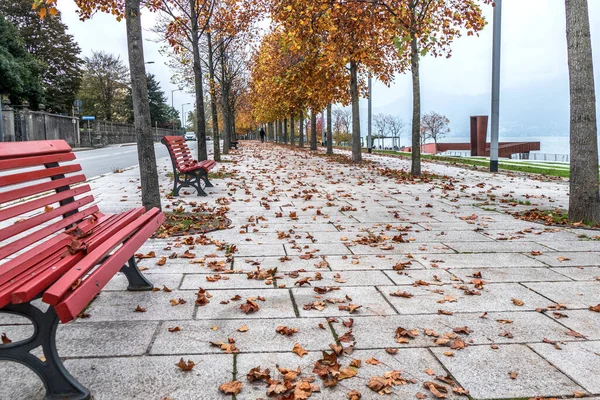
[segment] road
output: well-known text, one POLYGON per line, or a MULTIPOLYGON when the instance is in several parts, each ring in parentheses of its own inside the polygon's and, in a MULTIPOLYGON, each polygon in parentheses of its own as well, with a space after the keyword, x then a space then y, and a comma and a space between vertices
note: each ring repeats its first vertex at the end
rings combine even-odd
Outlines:
MULTIPOLYGON (((76 157, 75 163, 81 164, 83 171, 87 178, 92 178, 104 174, 112 172, 117 169, 122 169, 134 166, 138 164, 137 149, 137 145, 127 145, 120 147, 109 147, 93 150, 80 151, 76 153, 76 157)), ((168 157, 167 148, 158 142, 155 146, 155 151, 157 159, 159 158, 168 157)), ((192 154, 196 154, 197 148, 197 142, 192 141, 188 143, 192 154)), ((212 141, 208 145, 212 148, 212 141)))

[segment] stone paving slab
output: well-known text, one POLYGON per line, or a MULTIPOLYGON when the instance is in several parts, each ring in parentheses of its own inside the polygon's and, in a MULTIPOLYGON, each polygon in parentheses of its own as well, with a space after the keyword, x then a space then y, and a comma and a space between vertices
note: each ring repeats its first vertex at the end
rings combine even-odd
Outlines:
POLYGON ((600 381, 598 378, 598 372, 600 369, 600 341, 569 343, 562 346, 560 351, 551 346, 546 344, 533 344, 529 345, 534 351, 543 357, 584 388, 588 393, 595 394, 600 394, 600 381))
POLYGON ((532 251, 552 252, 553 250, 547 247, 534 242, 511 242, 507 241, 473 242, 450 242, 444 241, 445 245, 459 253, 529 253, 532 251))
POLYGON ((316 271, 325 271, 330 270, 326 267, 322 267, 319 263, 324 259, 328 261, 336 258, 335 256, 317 257, 309 259, 301 259, 300 256, 289 256, 282 261, 280 257, 264 257, 260 256, 250 257, 239 257, 235 256, 233 263, 233 269, 248 272, 255 271, 257 266, 256 263, 259 263, 260 268, 267 270, 277 268, 278 271, 295 271, 299 270, 316 271))
POLYGON ((303 348, 310 351, 316 351, 327 349, 329 343, 335 343, 335 339, 325 318, 276 318, 278 319, 232 320, 174 321, 162 323, 149 353, 166 355, 173 354, 220 354, 224 352, 221 348, 211 345, 210 342, 223 342, 228 343, 229 338, 235 340, 235 345, 240 353, 269 352, 291 352, 296 342, 300 343, 303 348), (287 336, 277 333, 276 328, 280 326, 298 329, 297 333, 287 336), (177 332, 169 332, 168 328, 174 328, 178 326, 181 330, 177 332))
MULTIPOLYGON (((539 241, 539 243, 547 247, 554 249, 558 251, 577 252, 598 252, 600 249, 600 240, 588 240, 586 241, 574 241, 570 242, 564 241, 539 241)), ((596 234, 600 235, 600 231, 596 234)))
MULTIPOLYGON (((152 273, 149 271, 145 271, 147 279, 157 288, 162 288, 165 286, 171 289, 179 289, 184 276, 183 274, 159 273, 152 273)), ((121 273, 117 273, 102 290, 107 291, 122 291, 127 289, 128 283, 127 278, 121 273)))
POLYGON ((291 278, 288 273, 281 273, 282 279, 277 279, 277 286, 283 284, 289 287, 297 286, 296 282, 308 277, 311 280, 309 282, 311 287, 339 287, 352 286, 356 287, 363 286, 369 286, 390 285, 394 283, 383 271, 370 271, 367 275, 362 271, 318 271, 316 272, 303 272, 299 273, 298 277, 291 278), (316 274, 320 274, 321 279, 317 279, 316 274))
POLYGON ((586 308, 600 304, 600 281, 589 282, 583 281, 577 282, 554 282, 532 283, 525 283, 524 285, 557 303, 563 304, 568 308, 586 308))
POLYGON ((549 254, 543 254, 535 258, 536 259, 550 266, 560 267, 585 266, 598 266, 600 263, 600 252, 578 252, 560 251, 549 254))
MULTIPOLYGON (((459 268, 505 268, 528 267, 545 267, 546 265, 539 261, 518 253, 500 253, 496 254, 492 257, 488 254, 482 254, 475 253, 471 254, 447 254, 442 256, 434 255, 434 257, 443 261, 441 267, 450 269, 459 268)), ((416 254, 415 259, 426 266, 430 265, 431 256, 416 254)))
MULTIPOLYGON (((400 315, 355 317, 353 325, 351 329, 356 340, 356 349, 380 348, 432 347, 450 350, 447 346, 435 344, 435 340, 456 328, 467 327, 472 332, 468 334, 460 333, 455 336, 463 339, 468 345, 527 343, 542 342, 545 338, 553 341, 580 340, 566 334, 568 329, 558 321, 541 313, 531 311, 527 312, 490 312, 482 319, 480 313, 456 313, 450 316, 433 314, 427 315, 400 315), (397 343, 395 330, 400 327, 409 330, 418 329, 420 334, 406 343, 397 343), (426 335, 425 330, 432 330, 437 336, 426 335), (377 325, 377 330, 372 329, 377 325)), ((349 330, 340 323, 331 324, 339 337, 349 330)))
POLYGON ((331 316, 352 317, 349 311, 339 310, 339 306, 349 305, 352 304, 361 306, 361 308, 356 310, 353 314, 357 315, 389 315, 396 314, 395 311, 378 291, 375 287, 343 287, 323 295, 318 294, 311 288, 302 287, 291 289, 300 315, 302 317, 327 317, 331 316), (321 311, 313 309, 308 310, 304 309, 304 305, 316 302, 325 302, 325 309, 321 311), (337 303, 328 303, 327 299, 345 300, 343 302, 337 303), (353 300, 348 300, 347 296, 353 300))
POLYGON ((310 377, 315 378, 314 383, 319 386, 321 392, 311 394, 310 399, 322 400, 336 398, 345 399, 345 391, 339 393, 339 397, 331 394, 339 391, 324 388, 322 382, 312 372, 313 367, 315 362, 321 357, 321 353, 313 352, 301 357, 290 352, 280 352, 278 353, 257 353, 239 354, 236 358, 237 376, 243 383, 242 391, 236 396, 236 400, 250 400, 265 399, 269 398, 266 393, 267 385, 263 382, 257 382, 249 383, 245 377, 251 369, 260 366, 261 370, 268 368, 273 379, 283 380, 281 375, 278 371, 277 366, 283 368, 297 370, 299 367, 301 371, 300 378, 306 378, 310 377))
POLYGON ((490 283, 527 282, 541 282, 564 281, 569 281, 572 279, 561 272, 561 270, 555 270, 548 268, 534 268, 523 267, 519 268, 476 268, 471 269, 455 268, 451 270, 451 274, 459 278, 463 281, 469 283, 473 278, 475 273, 480 274, 483 280, 490 283))
POLYGON ((288 290, 254 289, 237 289, 233 290, 210 290, 210 303, 204 306, 199 306, 194 319, 243 319, 276 318, 295 317, 294 307, 288 290), (244 304, 247 299, 253 299, 260 306, 259 311, 247 314, 240 309, 240 305, 244 304), (241 300, 231 300, 236 296, 240 296, 241 300), (258 300, 258 296, 264 298, 264 301, 258 300))
POLYGON ((487 284, 481 291, 481 295, 465 295, 463 290, 456 288, 452 285, 436 286, 420 286, 416 287, 406 286, 397 286, 379 287, 382 293, 400 314, 428 314, 437 313, 441 310, 452 312, 481 312, 508 311, 528 311, 549 306, 553 302, 518 284, 512 283, 487 284), (394 297, 389 294, 398 291, 406 291, 413 295, 413 298, 394 297), (523 306, 518 306, 512 302, 513 298, 524 302, 523 306), (446 296, 457 300, 454 302, 450 301, 438 302, 445 300, 446 296))
MULTIPOLYGON (((430 371, 439 376, 446 376, 447 374, 442 365, 425 349, 400 349, 396 355, 391 355, 382 350, 357 350, 347 358, 362 360, 362 366, 358 370, 357 379, 350 379, 343 382, 343 387, 360 391, 364 399, 376 399, 387 398, 369 389, 366 384, 371 376, 381 376, 385 373, 393 370, 400 371, 405 378, 416 382, 405 385, 392 386, 389 398, 408 399, 418 398, 417 393, 425 394, 429 399, 434 396, 423 387, 424 382, 435 380, 435 376, 429 375, 426 371, 430 371), (373 358, 382 363, 377 365, 368 364, 365 360, 373 358)), ((450 385, 442 385, 448 389, 447 399, 464 399, 464 397, 453 393, 450 385)))
POLYGON ((355 255, 348 257, 326 257, 329 267, 333 270, 391 270, 397 264, 410 262, 409 268, 412 270, 417 269, 424 269, 423 265, 413 258, 406 257, 405 255, 379 254, 377 255, 355 255))
POLYGON ((289 244, 285 244, 284 246, 287 254, 291 256, 295 255, 300 256, 306 254, 312 254, 320 256, 323 255, 348 255, 352 254, 350 250, 345 245, 341 244, 335 244, 331 243, 329 244, 300 244, 296 246, 293 246, 289 244))
POLYGON ((587 310, 566 310, 561 312, 568 316, 568 318, 561 318, 559 322, 568 328, 583 335, 590 340, 600 340, 600 313, 596 313, 586 309, 587 310))
POLYGON ((493 350, 490 346, 473 346, 453 352, 453 356, 445 356, 446 349, 432 349, 433 353, 458 382, 468 389, 473 399, 527 398, 536 396, 551 397, 571 395, 582 388, 541 357, 523 345, 502 345, 493 350), (512 371, 518 374, 515 379, 511 379, 509 375, 512 371))
POLYGON ((353 254, 364 255, 390 254, 396 255, 417 254, 427 253, 430 254, 442 254, 455 253, 455 251, 442 243, 433 243, 429 244, 425 243, 394 243, 391 249, 382 248, 382 246, 372 247, 364 245, 358 245, 349 247, 353 254))
POLYGON ((152 292, 126 292, 107 291, 100 293, 98 297, 92 302, 86 312, 90 314, 89 321, 149 321, 179 319, 191 319, 194 311, 195 292, 191 291, 178 291, 166 292, 162 291, 152 292), (177 301, 181 298, 187 303, 174 306, 170 303, 170 299, 177 301), (146 310, 145 312, 135 312, 138 305, 146 310))
POLYGON ((201 287, 206 290, 221 289, 274 289, 273 283, 269 284, 266 284, 265 280, 248 279, 247 274, 227 274, 217 273, 215 274, 186 274, 184 277, 180 288, 183 290, 196 290, 201 287), (220 279, 213 281, 218 276, 220 279))
POLYGON ((583 281, 589 280, 594 281, 600 281, 600 267, 558 267, 556 268, 551 268, 551 270, 557 273, 568 277, 574 280, 583 281))
POLYGON ((394 285, 411 285, 418 281, 423 281, 435 286, 435 285, 440 286, 444 284, 452 283, 452 281, 457 281, 454 277, 446 271, 440 269, 424 270, 409 270, 397 271, 391 271, 387 270, 383 272, 392 280, 394 285))

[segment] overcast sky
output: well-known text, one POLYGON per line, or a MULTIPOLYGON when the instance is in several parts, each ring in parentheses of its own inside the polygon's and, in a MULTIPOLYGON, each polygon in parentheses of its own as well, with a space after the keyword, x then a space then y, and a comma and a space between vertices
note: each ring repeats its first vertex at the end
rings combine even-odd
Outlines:
MULTIPOLYGON (((568 130, 568 82, 564 2, 560 0, 503 0, 502 74, 501 89, 501 133, 516 135, 521 132, 532 134, 553 130, 552 134, 566 134, 568 130)), ((421 76, 423 113, 432 110, 449 116, 453 132, 466 133, 469 115, 489 114, 489 101, 491 81, 492 8, 485 6, 485 16, 490 23, 478 37, 463 37, 453 44, 453 55, 450 59, 425 57, 422 62, 421 76)), ((119 54, 127 64, 127 48, 124 22, 119 23, 110 15, 96 14, 91 21, 80 22, 75 12, 76 7, 73 1, 63 0, 58 2, 63 19, 86 55, 99 50, 119 54)), ((410 75, 400 75, 390 89, 381 83, 375 83, 373 99, 374 113, 383 112, 397 114, 409 122, 411 109, 411 86, 410 75)), ((156 75, 171 102, 171 90, 178 88, 170 82, 171 73, 165 64, 166 58, 158 53, 160 45, 150 40, 156 38, 148 29, 152 28, 154 16, 146 11, 142 19, 145 32, 145 59, 155 63, 147 66, 147 71, 156 75)), ((595 59, 596 93, 600 99, 600 0, 588 1, 595 59)), ((175 91, 173 104, 181 113, 181 104, 194 102, 193 95, 175 91)), ((361 120, 366 123, 366 101, 361 106, 361 120)), ((186 106, 186 113, 192 108, 191 104, 186 106)))

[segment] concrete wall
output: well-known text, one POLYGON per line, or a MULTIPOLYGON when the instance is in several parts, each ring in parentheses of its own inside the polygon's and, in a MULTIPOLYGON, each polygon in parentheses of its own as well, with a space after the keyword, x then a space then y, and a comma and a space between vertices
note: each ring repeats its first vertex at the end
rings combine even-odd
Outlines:
MULTIPOLYGON (((107 145, 116 144, 134 143, 138 141, 134 125, 122 123, 103 121, 82 121, 80 133, 82 147, 102 147, 107 145)), ((154 135, 154 141, 157 142, 164 136, 175 135, 179 135, 179 131, 174 131, 170 129, 156 128, 152 128, 154 135)))
POLYGON ((67 141, 71 147, 80 147, 79 132, 79 123, 78 119, 67 116, 31 111, 26 108, 16 109, 4 104, 2 113, 3 133, 5 142, 11 142, 19 139, 23 141, 44 140, 54 140, 61 139, 67 141), (17 118, 20 123, 15 123, 17 118), (17 128, 20 132, 15 132, 17 128))

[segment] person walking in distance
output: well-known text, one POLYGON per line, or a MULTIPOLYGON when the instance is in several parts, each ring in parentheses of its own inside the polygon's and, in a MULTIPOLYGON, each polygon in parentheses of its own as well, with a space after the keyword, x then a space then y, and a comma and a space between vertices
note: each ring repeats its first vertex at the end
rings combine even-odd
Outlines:
POLYGON ((260 139, 263 144, 265 140, 265 134, 266 136, 264 128, 261 127, 260 134, 260 139))

